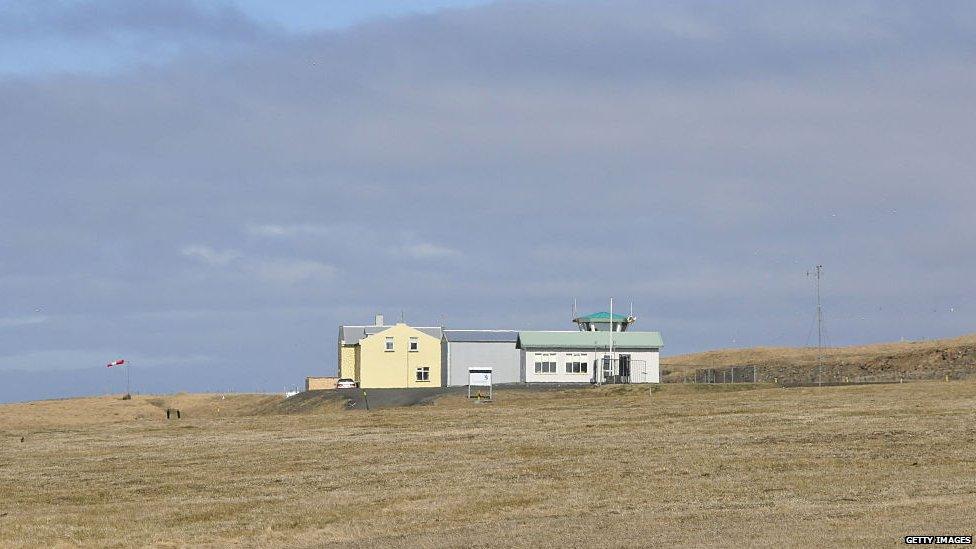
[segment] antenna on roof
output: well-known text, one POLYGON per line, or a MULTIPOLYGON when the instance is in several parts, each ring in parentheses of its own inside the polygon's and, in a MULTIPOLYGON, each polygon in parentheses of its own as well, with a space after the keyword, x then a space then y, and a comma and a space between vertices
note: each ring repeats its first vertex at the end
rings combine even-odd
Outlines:
POLYGON ((613 313, 613 297, 610 297, 610 306, 609 317, 610 321, 609 338, 609 362, 611 369, 611 375, 613 375, 613 334, 614 330, 613 313))
POLYGON ((404 311, 405 310, 401 309, 400 319, 400 323, 404 323, 404 311))
POLYGON ((633 310, 633 302, 631 299, 630 304, 630 315, 628 315, 632 318, 634 317, 633 310))
POLYGON ((574 321, 577 317, 577 300, 574 296, 573 303, 573 310, 572 312, 574 321))

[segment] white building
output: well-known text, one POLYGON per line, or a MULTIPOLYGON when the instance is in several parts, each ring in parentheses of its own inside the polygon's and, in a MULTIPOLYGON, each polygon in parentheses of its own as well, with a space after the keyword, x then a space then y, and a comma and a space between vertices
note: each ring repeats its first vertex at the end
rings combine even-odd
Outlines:
POLYGON ((573 319, 580 328, 576 331, 520 331, 517 346, 521 353, 520 362, 521 380, 528 383, 548 382, 553 383, 660 383, 659 356, 663 341, 659 332, 634 332, 626 330, 636 319, 631 316, 596 313, 573 319))

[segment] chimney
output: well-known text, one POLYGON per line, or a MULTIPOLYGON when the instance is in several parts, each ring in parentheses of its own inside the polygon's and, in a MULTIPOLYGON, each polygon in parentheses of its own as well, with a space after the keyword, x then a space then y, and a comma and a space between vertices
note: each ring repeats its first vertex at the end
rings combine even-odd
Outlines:
POLYGON ((375 317, 374 325, 377 326, 383 326, 384 324, 384 318, 382 314, 376 314, 375 317))

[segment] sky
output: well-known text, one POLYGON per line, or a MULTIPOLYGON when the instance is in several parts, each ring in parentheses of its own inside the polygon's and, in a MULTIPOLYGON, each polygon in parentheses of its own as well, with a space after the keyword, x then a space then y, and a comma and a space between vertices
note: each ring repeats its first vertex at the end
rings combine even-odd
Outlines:
POLYGON ((4 2, 0 11, 0 402, 122 391, 125 374, 104 364, 125 357, 137 392, 280 390, 335 371, 337 326, 369 323, 377 312, 415 324, 461 328, 569 329, 574 297, 583 312, 607 310, 608 298, 639 316, 634 329, 661 331, 667 356, 725 347, 815 345, 815 282, 807 273, 821 263, 826 338, 829 345, 950 337, 976 331, 975 273, 976 133, 976 5, 970 2, 848 1, 547 1, 199 2, 191 0, 4 2))

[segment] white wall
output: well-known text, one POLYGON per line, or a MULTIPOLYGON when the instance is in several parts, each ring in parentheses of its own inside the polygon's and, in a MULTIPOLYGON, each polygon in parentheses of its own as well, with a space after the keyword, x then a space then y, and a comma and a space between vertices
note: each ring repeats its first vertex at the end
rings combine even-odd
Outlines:
MULTIPOLYGON (((581 359, 576 356, 579 351, 562 349, 544 350, 530 349, 521 351, 521 362, 522 380, 528 383, 587 383, 594 380, 594 360, 598 363, 597 367, 602 367, 602 360, 607 350, 583 352, 583 358, 588 364, 587 373, 566 373, 566 362, 572 362, 581 359), (535 373, 535 364, 537 356, 544 356, 546 361, 552 360, 549 354, 553 354, 556 365, 556 373, 535 373)), ((615 348, 613 354, 616 359, 622 354, 630 355, 631 360, 632 383, 660 383, 659 350, 632 350, 615 348)))
POLYGON ((659 351, 644 351, 621 351, 622 354, 630 354, 632 363, 631 369, 632 373, 631 380, 632 383, 660 383, 660 375, 659 351), (644 361, 644 372, 639 372, 635 366, 638 361, 644 361))

